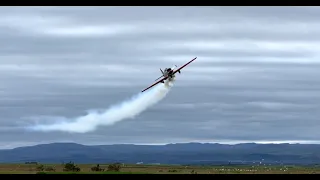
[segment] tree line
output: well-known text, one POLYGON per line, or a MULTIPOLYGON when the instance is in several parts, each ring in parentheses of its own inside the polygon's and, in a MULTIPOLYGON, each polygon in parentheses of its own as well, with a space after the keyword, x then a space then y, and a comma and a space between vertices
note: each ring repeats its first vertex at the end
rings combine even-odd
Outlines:
MULTIPOLYGON (((70 162, 63 164, 63 171, 66 172, 80 172, 81 170, 81 168, 75 164, 76 163, 70 161, 70 162)), ((117 172, 119 172, 121 168, 121 164, 119 163, 115 163, 113 164, 109 164, 107 167, 106 171, 117 172)), ((56 169, 55 168, 51 166, 46 166, 41 164, 37 166, 37 171, 56 171, 56 169)), ((91 171, 97 172, 101 172, 106 170, 105 169, 100 167, 100 165, 98 164, 95 166, 91 167, 91 171)))

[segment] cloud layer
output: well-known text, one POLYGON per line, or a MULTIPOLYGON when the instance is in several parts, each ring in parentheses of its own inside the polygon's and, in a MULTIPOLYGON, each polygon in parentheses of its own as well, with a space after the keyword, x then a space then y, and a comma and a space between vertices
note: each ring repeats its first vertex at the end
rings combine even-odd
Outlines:
POLYGON ((0 115, 0 147, 8 147, 57 141, 70 141, 87 144, 132 143, 160 143, 198 141, 212 142, 231 141, 318 141, 320 135, 319 110, 320 70, 319 52, 320 44, 320 24, 317 18, 320 14, 319 7, 152 7, 1 7, 0 16, 0 115), (181 65, 196 56, 198 60, 186 68, 177 78, 175 86, 164 101, 134 119, 118 123, 109 127, 101 127, 97 131, 82 135, 57 132, 44 133, 38 132, 25 132, 20 129, 37 121, 48 121, 42 117, 59 116, 71 118, 85 115, 88 110, 103 109, 120 102, 139 92, 160 75, 159 68, 181 65))

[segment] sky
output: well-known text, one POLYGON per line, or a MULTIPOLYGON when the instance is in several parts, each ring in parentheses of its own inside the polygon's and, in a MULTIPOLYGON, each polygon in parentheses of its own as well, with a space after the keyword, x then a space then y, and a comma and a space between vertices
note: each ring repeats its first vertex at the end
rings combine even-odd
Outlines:
POLYGON ((320 135, 320 102, 320 70, 320 23, 319 19, 320 11, 319 7, 147 7, 77 7, 0 7, 0 148, 11 148, 21 146, 54 142, 72 142, 84 144, 161 144, 181 142, 301 142, 318 143, 320 135), (109 126, 100 126, 96 131, 85 133, 51 132, 28 132, 22 128, 35 122, 34 116, 41 123, 41 117, 61 116, 68 118, 83 116, 90 110, 107 108, 130 98, 152 83, 160 76, 160 70, 175 65, 180 66, 195 57, 198 59, 178 74, 174 86, 165 99, 133 119, 128 119, 109 126))

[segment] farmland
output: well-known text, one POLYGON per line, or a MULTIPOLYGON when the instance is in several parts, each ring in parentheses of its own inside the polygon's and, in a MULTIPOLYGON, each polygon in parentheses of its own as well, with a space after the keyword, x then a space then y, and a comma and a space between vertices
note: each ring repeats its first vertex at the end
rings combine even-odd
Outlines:
POLYGON ((230 166, 193 166, 171 165, 139 165, 121 164, 119 170, 109 170, 108 165, 106 164, 99 164, 100 171, 93 171, 93 167, 98 166, 95 164, 80 164, 76 165, 79 169, 79 171, 64 171, 65 165, 61 164, 46 164, 42 165, 32 164, 0 164, 0 173, 3 174, 51 174, 51 173, 58 174, 71 174, 75 173, 84 174, 90 173, 117 174, 320 174, 320 166, 230 166))

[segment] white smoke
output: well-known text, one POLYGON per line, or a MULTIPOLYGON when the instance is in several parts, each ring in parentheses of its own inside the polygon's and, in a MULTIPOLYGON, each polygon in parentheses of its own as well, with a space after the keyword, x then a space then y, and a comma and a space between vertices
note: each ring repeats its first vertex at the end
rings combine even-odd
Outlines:
POLYGON ((53 124, 39 124, 34 126, 28 127, 28 130, 49 132, 50 131, 61 131, 79 133, 84 133, 88 132, 93 131, 99 126, 105 126, 112 125, 118 122, 129 118, 133 118, 161 100, 166 96, 173 84, 174 79, 173 81, 167 81, 163 84, 160 84, 146 91, 135 96, 129 100, 121 103, 122 104, 112 106, 108 109, 100 113, 98 112, 91 112, 84 116, 76 118, 72 120, 68 120, 65 118, 61 118, 60 122, 56 122, 53 124))

